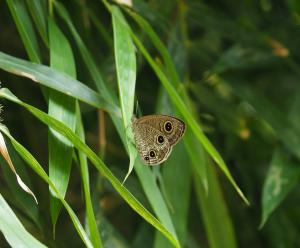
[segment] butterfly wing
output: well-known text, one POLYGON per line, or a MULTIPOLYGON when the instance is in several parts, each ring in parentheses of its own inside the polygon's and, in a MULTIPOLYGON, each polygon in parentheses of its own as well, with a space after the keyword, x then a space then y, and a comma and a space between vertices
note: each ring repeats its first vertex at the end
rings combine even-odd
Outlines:
POLYGON ((169 143, 167 138, 165 137, 163 133, 149 125, 145 124, 137 124, 135 121, 133 124, 133 129, 136 147, 144 163, 151 165, 156 165, 161 163, 167 159, 172 149, 169 143))
POLYGON ((152 126, 155 129, 160 131, 165 136, 166 136, 169 142, 170 146, 174 145, 181 139, 184 134, 186 127, 185 123, 181 120, 177 118, 171 116, 165 115, 147 115, 135 120, 135 122, 139 125, 144 124, 152 126))

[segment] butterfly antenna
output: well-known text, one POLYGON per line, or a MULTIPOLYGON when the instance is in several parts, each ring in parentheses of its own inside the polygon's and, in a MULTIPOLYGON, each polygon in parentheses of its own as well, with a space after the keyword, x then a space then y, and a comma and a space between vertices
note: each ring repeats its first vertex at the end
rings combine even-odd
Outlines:
POLYGON ((138 100, 136 100, 136 107, 135 111, 135 115, 136 117, 138 113, 139 103, 138 105, 138 100))

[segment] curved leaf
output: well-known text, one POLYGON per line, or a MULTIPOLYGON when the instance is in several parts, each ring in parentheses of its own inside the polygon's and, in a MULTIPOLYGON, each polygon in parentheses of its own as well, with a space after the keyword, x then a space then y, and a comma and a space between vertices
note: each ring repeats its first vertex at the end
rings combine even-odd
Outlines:
POLYGON ((50 127, 54 129, 58 132, 62 134, 70 140, 74 145, 77 148, 82 152, 85 153, 90 160, 103 176, 109 180, 112 185, 116 190, 129 205, 140 215, 148 222, 165 235, 175 247, 181 247, 176 237, 149 212, 121 183, 112 173, 106 166, 98 156, 85 144, 80 140, 77 135, 73 133, 70 129, 60 122, 43 112, 21 101, 17 98, 6 88, 2 88, 0 91, 0 96, 4 98, 14 102, 24 107, 35 116, 50 127))
POLYGON ((119 107, 108 102, 99 94, 80 82, 74 79, 66 74, 50 68, 50 67, 29 62, 6 54, 0 51, 0 68, 11 73, 29 78, 32 80, 45 86, 63 93, 71 96, 98 108, 103 109, 120 118, 121 113, 119 107))
POLYGON ((2 196, 0 193, 0 230, 11 247, 26 247, 45 248, 46 246, 32 236, 24 227, 13 211, 2 196))
POLYGON ((137 151, 132 142, 133 138, 131 127, 131 121, 133 112, 134 104, 135 83, 136 79, 136 61, 134 47, 133 43, 131 39, 127 24, 125 19, 120 11, 117 7, 112 7, 112 16, 114 35, 115 59, 116 65, 118 82, 120 103, 121 108, 122 112, 122 117, 125 132, 127 132, 126 138, 128 151, 130 158, 130 162, 128 172, 124 180, 124 182, 132 171, 137 154, 137 151))

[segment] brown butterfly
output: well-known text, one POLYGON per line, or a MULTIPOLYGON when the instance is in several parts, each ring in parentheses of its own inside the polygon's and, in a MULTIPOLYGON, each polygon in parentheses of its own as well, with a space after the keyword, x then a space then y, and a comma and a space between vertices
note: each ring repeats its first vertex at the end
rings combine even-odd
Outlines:
POLYGON ((132 126, 136 146, 139 153, 143 162, 149 165, 156 165, 160 164, 166 160, 169 156, 172 150, 172 148, 182 137, 185 131, 186 126, 184 122, 177 118, 171 116, 165 115, 149 115, 136 119, 136 117, 133 121, 132 126))

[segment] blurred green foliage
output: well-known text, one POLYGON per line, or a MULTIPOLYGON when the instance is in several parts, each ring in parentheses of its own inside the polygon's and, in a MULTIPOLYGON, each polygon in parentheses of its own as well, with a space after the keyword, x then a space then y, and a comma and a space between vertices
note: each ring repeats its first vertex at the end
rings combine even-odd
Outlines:
POLYGON ((0 2, 0 79, 3 88, 0 93, 4 107, 3 121, 0 129, 6 139, 10 155, 17 171, 38 198, 39 204, 35 205, 34 200, 19 188, 5 161, 1 157, 0 193, 0 220, 0 247, 18 247, 20 240, 32 247, 69 247, 173 247, 299 247, 300 215, 298 210, 300 165, 300 49, 300 2, 295 0, 277 1, 266 0, 252 1, 210 1, 182 0, 150 1, 134 0, 132 8, 105 1, 6 0, 0 2), (187 123, 187 131, 182 142, 176 146, 169 159, 161 166, 149 168, 137 160, 127 130, 135 103, 143 115, 157 113, 178 116, 187 123), (122 186, 129 164, 134 165, 134 170, 122 186), (249 199, 250 207, 238 195, 249 199), (10 135, 5 131, 4 124, 10 131, 10 135))

